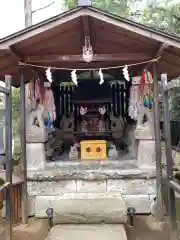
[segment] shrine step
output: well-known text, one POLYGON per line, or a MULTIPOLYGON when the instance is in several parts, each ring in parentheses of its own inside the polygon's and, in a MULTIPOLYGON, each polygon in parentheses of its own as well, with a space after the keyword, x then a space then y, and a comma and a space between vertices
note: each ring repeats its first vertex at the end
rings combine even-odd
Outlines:
POLYGON ((84 224, 93 223, 93 224, 98 223, 120 223, 124 224, 127 220, 127 210, 125 202, 121 195, 116 196, 116 198, 111 194, 77 194, 72 196, 71 194, 67 194, 62 196, 40 196, 36 197, 35 208, 35 218, 42 218, 47 217, 46 212, 47 208, 53 208, 53 221, 55 224, 66 223, 76 223, 80 224, 80 223, 84 224))
MULTIPOLYGON (((48 207, 55 207, 55 212, 59 206, 66 209, 70 204, 75 204, 81 200, 86 202, 94 200, 105 202, 105 199, 111 199, 111 205, 120 199, 124 201, 126 211, 128 207, 135 207, 137 214, 147 214, 151 213, 151 206, 156 194, 156 183, 155 178, 156 172, 154 168, 141 169, 137 167, 134 161, 126 161, 121 161, 123 162, 116 161, 92 162, 88 163, 84 162, 81 163, 77 162, 68 162, 54 163, 44 169, 28 170, 28 183, 27 183, 29 199, 29 216, 47 217, 46 216, 45 212, 48 207)), ((79 213, 78 210, 73 210, 73 214, 77 217, 79 213)), ((80 203, 77 209, 82 208, 80 203)), ((61 214, 63 210, 58 210, 61 214)), ((85 217, 89 217, 85 213, 85 217)))
POLYGON ((125 230, 123 225, 117 224, 95 224, 91 225, 87 224, 76 224, 71 225, 71 224, 66 225, 62 224, 64 225, 57 225, 52 228, 47 237, 46 240, 73 240, 71 239, 78 240, 82 239, 85 240, 120 240, 127 240, 127 238, 125 230))

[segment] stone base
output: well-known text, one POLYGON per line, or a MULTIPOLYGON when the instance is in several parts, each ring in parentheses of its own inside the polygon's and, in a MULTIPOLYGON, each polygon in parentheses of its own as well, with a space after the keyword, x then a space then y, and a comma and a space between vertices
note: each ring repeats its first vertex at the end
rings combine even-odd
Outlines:
POLYGON ((63 194, 88 193, 119 193, 124 196, 137 195, 155 195, 156 191, 156 183, 155 179, 121 179, 123 180, 117 179, 109 179, 105 180, 95 180, 91 181, 85 180, 73 180, 51 181, 40 181, 42 182, 34 181, 28 181, 27 185, 29 197, 44 196, 63 196, 63 194))
POLYGON ((114 221, 120 222, 120 212, 122 213, 120 205, 124 207, 124 213, 126 213, 128 207, 134 207, 137 213, 146 214, 151 212, 151 205, 156 193, 156 180, 155 182, 156 171, 152 167, 147 169, 138 169, 133 161, 126 161, 122 162, 116 161, 109 162, 103 161, 103 165, 99 162, 87 163, 83 162, 83 163, 74 162, 68 163, 51 163, 51 167, 47 167, 43 170, 33 171, 28 170, 28 193, 32 203, 29 205, 33 208, 29 211, 37 217, 46 217, 46 209, 49 207, 53 207, 56 215, 58 215, 58 221, 73 222, 83 221, 88 223, 92 221, 100 221, 100 220, 109 222, 110 220, 106 212, 101 210, 101 204, 106 211, 107 209, 108 215, 113 216, 114 221), (88 208, 90 204, 93 212, 88 208), (117 211, 117 217, 115 211, 117 211))
POLYGON ((126 232, 125 231, 124 226, 117 224, 107 224, 79 225, 66 225, 62 225, 54 226, 51 230, 46 240, 73 240, 71 239, 78 240, 82 239, 85 240, 93 240, 91 239, 100 240, 127 240, 126 232))
MULTIPOLYGON (((92 211, 93 208, 98 211, 95 215, 100 217, 105 221, 110 221, 104 212, 105 215, 101 215, 106 208, 107 208, 111 216, 116 210, 119 216, 121 216, 117 209, 118 204, 124 205, 124 211, 125 213, 128 207, 134 207, 139 214, 147 214, 151 213, 151 206, 156 193, 156 185, 155 179, 148 179, 150 180, 142 179, 109 179, 105 180, 95 180, 91 181, 81 180, 45 181, 37 182, 39 181, 28 181, 28 192, 30 197, 29 202, 29 215, 32 216, 34 212, 35 217, 46 217, 46 209, 49 207, 53 207, 55 212, 58 213, 58 222, 65 221, 72 221, 71 214, 67 215, 66 211, 71 211, 75 223, 80 220, 79 219, 89 222, 91 219, 91 210, 85 211, 82 219, 80 217, 81 208, 84 205, 83 209, 87 209, 90 204, 92 211), (102 205, 104 210, 99 212, 100 207, 102 205), (86 204, 89 204, 87 207, 86 204)), ((119 221, 116 216, 113 215, 113 220, 119 221)))
POLYGON ((35 127, 32 127, 32 133, 28 131, 31 129, 27 129, 26 136, 26 142, 31 143, 45 143, 48 139, 48 131, 47 133, 46 129, 41 129, 37 127, 33 128, 35 127))
POLYGON ((149 139, 141 139, 140 141, 139 139, 138 150, 138 166, 155 166, 155 140, 149 139))
POLYGON ((46 162, 45 156, 45 152, 44 143, 26 143, 26 153, 27 165, 27 169, 35 169, 39 168, 40 169, 44 169, 46 162))
POLYGON ((127 219, 126 212, 126 208, 125 203, 121 195, 122 194, 101 194, 99 193, 95 194, 86 193, 82 194, 65 194, 61 196, 39 196, 36 198, 35 209, 35 217, 42 218, 46 217, 46 210, 51 206, 54 210, 54 224, 65 223, 99 223, 103 222, 108 223, 125 223, 127 219))
POLYGON ((143 168, 142 170, 137 166, 138 164, 137 160, 121 160, 115 161, 111 160, 103 161, 85 161, 81 162, 71 161, 64 161, 66 160, 62 161, 48 163, 44 169, 40 168, 32 169, 28 169, 27 174, 27 179, 33 181, 45 181, 76 180, 88 180, 90 181, 95 180, 118 179, 148 179, 156 177, 156 172, 155 168, 143 168))

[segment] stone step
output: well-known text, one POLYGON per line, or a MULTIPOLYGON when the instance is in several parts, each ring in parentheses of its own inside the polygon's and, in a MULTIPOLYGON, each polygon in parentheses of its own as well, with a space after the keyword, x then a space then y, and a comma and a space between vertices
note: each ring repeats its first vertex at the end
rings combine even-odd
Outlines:
POLYGON ((127 213, 126 215, 127 210, 126 205, 124 200, 120 194, 116 194, 116 197, 112 194, 94 194, 90 193, 84 194, 68 194, 60 196, 40 196, 36 197, 35 206, 35 217, 42 218, 46 217, 46 211, 49 207, 53 208, 54 212, 54 224, 65 223, 103 223, 101 222, 110 223, 120 223, 124 224, 127 220, 127 213))
POLYGON ((128 195, 156 195, 156 179, 109 179, 107 180, 94 180, 90 181, 86 180, 62 180, 54 181, 27 181, 28 196, 52 196, 61 195, 65 193, 121 193, 123 196, 128 195))
POLYGON ((155 167, 145 167, 141 168, 137 165, 137 161, 125 160, 127 161, 104 161, 100 162, 95 161, 81 162, 55 162, 49 163, 43 168, 32 168, 27 170, 27 179, 30 181, 47 181, 70 180, 91 180, 89 181, 95 180, 118 179, 151 179, 156 177, 156 171, 155 167))
POLYGON ((81 240, 79 239, 86 240, 127 240, 127 238, 125 230, 123 225, 117 224, 92 224, 94 225, 86 224, 76 224, 71 225, 71 224, 66 225, 62 224, 64 225, 57 225, 52 228, 46 240, 81 240))

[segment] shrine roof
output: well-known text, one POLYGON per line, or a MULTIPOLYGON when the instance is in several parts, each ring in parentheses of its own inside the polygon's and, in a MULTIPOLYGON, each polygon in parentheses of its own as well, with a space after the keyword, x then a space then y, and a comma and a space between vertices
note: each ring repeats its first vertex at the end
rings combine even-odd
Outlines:
MULTIPOLYGON (((95 68, 110 67, 120 65, 132 64, 149 60, 161 56, 157 64, 158 74, 167 73, 169 80, 180 76, 180 37, 167 33, 109 13, 103 11, 92 7, 80 7, 66 12, 11 35, 0 40, 0 77, 3 81, 5 75, 12 75, 13 79, 13 86, 19 86, 20 80, 18 63, 21 61, 32 64, 44 66, 50 66, 75 69, 82 68, 95 68), (85 63, 82 58, 82 51, 85 36, 89 36, 94 53, 94 57, 93 61, 89 63, 85 63)), ((131 67, 130 70, 132 75, 140 74, 145 64, 131 67)), ((26 81, 32 80, 34 68, 30 67, 25 67, 26 77, 26 81)), ((118 76, 120 69, 114 69, 108 71, 118 76)), ((151 64, 145 66, 151 69, 151 64)))

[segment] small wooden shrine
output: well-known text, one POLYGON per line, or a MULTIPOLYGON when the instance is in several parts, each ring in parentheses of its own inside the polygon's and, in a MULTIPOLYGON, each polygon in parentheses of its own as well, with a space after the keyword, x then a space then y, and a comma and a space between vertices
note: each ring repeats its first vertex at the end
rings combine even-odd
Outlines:
POLYGON ((111 92, 111 87, 107 83, 100 85, 98 81, 93 79, 91 80, 86 80, 79 83, 77 88, 73 95, 73 100, 72 98, 73 103, 77 109, 77 113, 78 115, 76 119, 77 123, 77 127, 75 122, 75 133, 78 137, 79 134, 81 137, 88 136, 93 138, 99 135, 101 137, 105 136, 106 134, 110 133, 111 129, 110 117, 111 111, 111 105, 112 101, 111 92), (94 91, 89 91, 89 89, 94 89, 94 91))
MULTIPOLYGON (((23 187, 24 213, 27 209, 27 178, 34 171, 35 176, 39 170, 39 178, 43 177, 48 181, 56 171, 46 172, 47 168, 52 170, 52 165, 48 161, 73 162, 87 160, 93 150, 90 160, 99 160, 94 168, 99 169, 102 160, 111 160, 110 165, 113 160, 133 160, 135 164, 131 176, 147 169, 153 172, 155 168, 158 181, 160 176, 161 138, 159 124, 159 98, 159 78, 161 74, 167 73, 169 81, 180 75, 180 41, 179 37, 168 34, 91 7, 79 7, 0 40, 0 75, 3 80, 5 75, 11 75, 14 87, 20 87, 20 117, 22 158, 24 189, 23 187), (80 75, 88 72, 89 75, 81 79, 80 75), (30 83, 26 90, 25 83, 30 83)), ((120 171, 117 179, 121 179, 124 172, 120 171)), ((109 173, 102 173, 105 179, 109 173)), ((91 173, 93 174, 94 169, 90 169, 91 173)), ((144 171, 143 176, 148 177, 144 171)), ((75 175, 80 175, 78 170, 75 175)), ((61 174, 60 179, 64 178, 61 174)))

